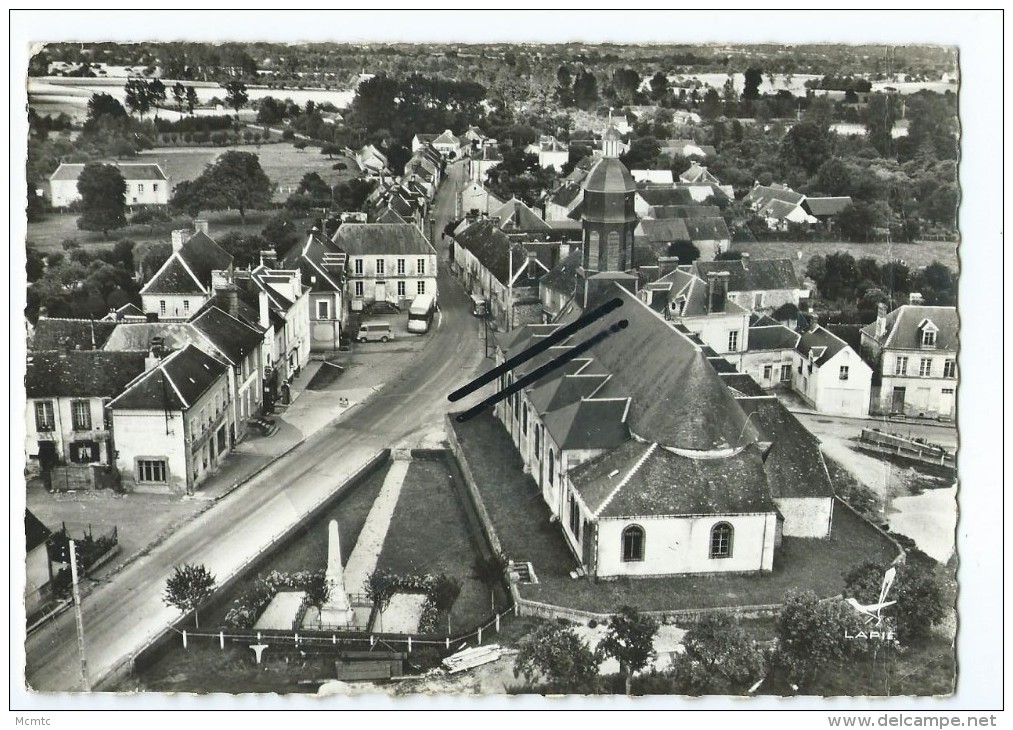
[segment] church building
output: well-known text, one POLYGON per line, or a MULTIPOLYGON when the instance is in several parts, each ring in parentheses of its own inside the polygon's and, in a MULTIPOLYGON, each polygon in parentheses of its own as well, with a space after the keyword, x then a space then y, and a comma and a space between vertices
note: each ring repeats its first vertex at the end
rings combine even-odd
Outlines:
POLYGON ((622 305, 603 319, 551 347, 500 378, 501 390, 616 322, 626 323, 577 357, 496 405, 495 413, 508 430, 553 517, 585 573, 601 578, 706 573, 761 573, 773 571, 782 536, 826 538, 832 529, 834 494, 817 440, 772 396, 764 392, 688 330, 668 320, 637 296, 639 278, 635 261, 635 184, 617 155, 618 133, 612 128, 605 136, 605 153, 584 182, 583 245, 572 298, 553 322, 519 327, 497 337, 497 360, 501 365, 596 306, 617 297, 622 305))

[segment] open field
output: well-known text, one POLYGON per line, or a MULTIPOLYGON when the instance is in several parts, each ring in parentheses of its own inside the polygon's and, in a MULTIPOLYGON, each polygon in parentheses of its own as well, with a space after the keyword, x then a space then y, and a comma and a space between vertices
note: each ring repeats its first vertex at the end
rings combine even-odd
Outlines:
POLYGON ((879 264, 900 260, 913 270, 921 269, 937 260, 954 271, 959 271, 958 244, 951 242, 926 241, 915 243, 875 243, 821 242, 733 242, 729 249, 733 251, 749 252, 751 256, 758 259, 787 258, 791 259, 799 276, 803 277, 810 258, 817 255, 827 255, 839 252, 847 252, 857 260, 864 257, 874 258, 879 264))
POLYGON ((263 145, 243 145, 219 148, 189 147, 169 147, 143 151, 137 157, 138 162, 157 162, 162 164, 173 186, 184 180, 192 180, 199 176, 205 167, 227 151, 234 150, 254 153, 258 156, 262 168, 270 180, 278 186, 275 195, 276 202, 283 202, 298 185, 303 176, 309 172, 316 172, 331 186, 347 181, 358 175, 358 168, 354 161, 343 157, 336 157, 332 160, 320 153, 320 148, 311 146, 300 152, 289 143, 263 145), (332 170, 333 165, 341 161, 347 165, 348 170, 332 170))

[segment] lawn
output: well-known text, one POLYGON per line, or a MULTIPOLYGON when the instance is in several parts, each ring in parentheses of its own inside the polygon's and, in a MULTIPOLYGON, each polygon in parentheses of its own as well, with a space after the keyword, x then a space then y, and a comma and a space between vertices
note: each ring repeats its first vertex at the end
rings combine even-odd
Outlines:
POLYGON ((137 162, 156 162, 162 165, 173 186, 184 180, 192 180, 199 176, 205 167, 226 151, 233 150, 250 152, 258 156, 262 168, 270 180, 278 185, 274 199, 282 203, 298 185, 303 176, 309 172, 316 172, 330 185, 346 182, 359 174, 358 167, 353 160, 340 156, 331 159, 320 153, 320 147, 309 146, 301 152, 288 143, 273 143, 265 145, 242 145, 231 147, 168 147, 142 151, 137 158, 137 162), (339 162, 346 164, 347 170, 335 170, 331 168, 339 162))
POLYGON ((259 575, 264 575, 272 571, 291 572, 306 570, 325 570, 327 565, 328 541, 328 527, 331 520, 336 519, 339 525, 342 561, 346 563, 362 529, 369 511, 379 492, 388 468, 381 468, 371 474, 312 522, 307 523, 293 536, 280 545, 275 546, 268 551, 256 570, 237 582, 227 596, 208 609, 206 618, 202 619, 202 625, 214 626, 220 623, 232 605, 232 600, 253 585, 259 575))
POLYGON ((881 264, 902 259, 912 270, 921 269, 937 260, 954 271, 959 271, 958 244, 951 242, 932 242, 912 243, 871 243, 867 244, 840 242, 738 242, 731 244, 731 251, 748 252, 757 259, 786 258, 791 259, 799 276, 803 277, 810 258, 816 255, 824 256, 839 252, 847 252, 857 259, 871 257, 881 264))
POLYGON ((531 477, 522 473, 521 462, 504 427, 488 412, 463 424, 453 424, 497 534, 508 557, 532 562, 540 583, 520 586, 521 595, 527 599, 607 614, 632 599, 640 610, 666 610, 779 603, 786 591, 795 587, 810 588, 822 596, 835 595, 843 586, 842 576, 855 566, 868 560, 884 563, 893 559, 897 553, 891 542, 841 504, 835 505, 833 534, 825 540, 785 537, 776 558, 773 572, 765 575, 681 576, 666 578, 609 580, 597 582, 570 579, 568 573, 577 564, 564 543, 558 525, 549 524, 549 513, 531 477))
POLYGON ((454 482, 455 476, 443 459, 416 459, 410 465, 376 567, 399 574, 444 574, 462 581, 462 590, 451 612, 451 633, 458 634, 479 625, 491 616, 491 600, 489 588, 471 576, 472 564, 480 553, 478 525, 470 522, 461 502, 462 496, 454 482))

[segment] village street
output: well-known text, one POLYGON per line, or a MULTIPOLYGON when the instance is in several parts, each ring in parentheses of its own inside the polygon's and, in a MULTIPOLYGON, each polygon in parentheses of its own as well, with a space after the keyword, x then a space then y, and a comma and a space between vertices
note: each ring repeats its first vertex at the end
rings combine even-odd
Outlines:
MULTIPOLYGON (((456 411, 484 397, 480 390, 463 404, 450 404, 446 395, 485 369, 479 323, 470 313, 469 300, 441 262, 438 277, 442 313, 424 345, 400 379, 393 380, 342 419, 319 432, 117 574, 109 582, 96 588, 82 604, 89 677, 94 686, 180 615, 162 602, 163 583, 175 565, 189 562, 204 563, 220 583, 326 497, 378 451, 402 444, 428 443, 443 430, 443 415, 453 406, 456 411)), ((28 685, 39 691, 74 691, 83 689, 73 615, 69 610, 30 636, 26 643, 28 685)), ((439 231, 452 214, 458 185, 463 176, 462 165, 453 165, 449 181, 439 191, 433 209, 439 231)))

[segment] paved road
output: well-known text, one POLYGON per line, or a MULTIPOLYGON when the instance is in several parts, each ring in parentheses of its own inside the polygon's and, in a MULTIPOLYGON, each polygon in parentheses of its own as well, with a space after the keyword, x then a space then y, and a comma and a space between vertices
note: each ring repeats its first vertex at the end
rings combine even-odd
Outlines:
POLYGON ((863 419, 831 416, 831 415, 796 412, 797 418, 813 433, 821 439, 825 437, 845 440, 858 437, 863 428, 876 428, 910 438, 923 438, 952 451, 958 447, 958 433, 956 427, 951 424, 910 421, 885 421, 873 418, 863 419))
MULTIPOLYGON (((332 426, 327 427, 128 567, 82 602, 89 674, 94 684, 178 617, 178 612, 163 605, 161 598, 164 581, 175 565, 187 562, 204 563, 221 581, 333 491, 335 487, 379 450, 441 428, 448 403, 445 396, 484 368, 478 321, 469 314, 469 300, 441 262, 439 273, 441 318, 403 378, 392 381, 367 402, 332 426)), ((27 684, 41 691, 80 690, 83 686, 79 667, 73 612, 66 612, 53 622, 27 639, 27 684)), ((460 165, 454 165, 449 182, 442 186, 434 205, 435 216, 447 219, 454 211, 455 186, 464 177, 460 165)))

